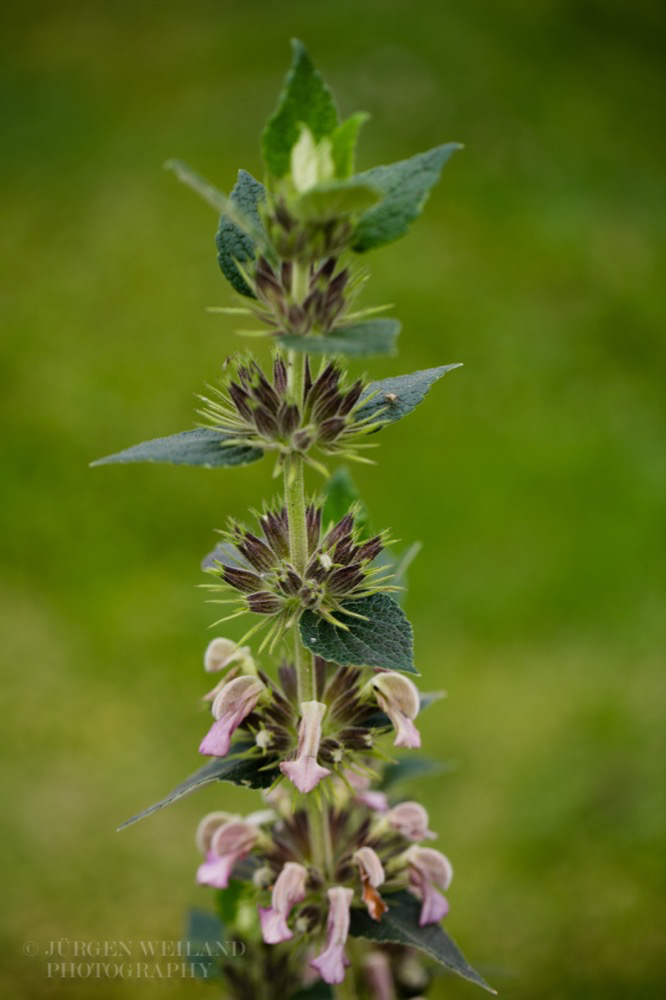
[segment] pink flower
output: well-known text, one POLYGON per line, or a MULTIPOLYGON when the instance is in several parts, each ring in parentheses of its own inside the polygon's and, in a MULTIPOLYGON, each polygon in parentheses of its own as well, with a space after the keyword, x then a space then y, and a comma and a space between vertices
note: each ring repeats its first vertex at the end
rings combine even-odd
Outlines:
POLYGON ((368 808, 377 812, 386 812, 389 807, 388 798, 385 793, 370 789, 370 780, 367 776, 360 775, 350 770, 345 772, 345 777, 355 793, 355 799, 363 804, 368 808))
POLYGON ((396 730, 395 747, 418 748, 421 744, 420 735, 413 722, 420 708, 420 700, 418 691, 414 684, 401 674, 394 672, 383 672, 375 676, 372 682, 379 706, 388 716, 396 730))
POLYGON ((428 815, 423 806, 416 802, 409 801, 398 804, 387 813, 386 819, 390 826, 409 840, 418 841, 425 839, 435 839, 437 835, 428 829, 428 815))
POLYGON ((354 852, 353 859, 358 866, 363 888, 363 900, 372 919, 379 921, 388 907, 376 889, 385 881, 385 873, 381 862, 375 851, 367 845, 354 852))
POLYGON ((324 778, 331 774, 330 770, 317 764, 317 758, 321 737, 321 722, 326 709, 326 704, 315 701, 301 703, 302 718, 299 726, 297 756, 295 760, 280 763, 280 769, 302 793, 308 793, 324 778))
POLYGON ((213 689, 203 696, 205 701, 213 701, 228 681, 240 671, 251 674, 256 671, 249 647, 245 646, 240 647, 233 640, 217 637, 210 642, 204 654, 204 665, 206 672, 213 673, 232 667, 213 689))
POLYGON ((232 818, 220 821, 216 818, 227 815, 222 813, 214 813, 204 818, 197 833, 197 841, 205 856, 205 860, 199 867, 196 880, 199 884, 212 886, 218 888, 226 888, 234 865, 248 855, 255 845, 258 835, 257 827, 245 821, 232 818))
POLYGON ((350 922, 349 911, 353 895, 353 890, 337 886, 328 890, 329 908, 327 924, 327 945, 324 951, 309 963, 315 969, 328 984, 338 984, 343 982, 345 974, 345 969, 350 963, 344 951, 344 946, 348 935, 350 922))
POLYGON ((202 754, 224 757, 228 752, 232 735, 246 716, 253 711, 264 688, 263 683, 254 676, 239 676, 224 685, 213 702, 212 711, 216 721, 202 741, 199 750, 202 754))
POLYGON ((422 927, 428 924, 439 922, 449 911, 448 901, 437 889, 447 890, 454 874, 450 862, 442 853, 431 848, 425 848, 414 845, 404 854, 409 866, 410 890, 422 903, 419 924, 422 927))
POLYGON ((286 922, 293 906, 305 899, 305 884, 307 877, 307 869, 302 865, 295 862, 288 862, 283 867, 272 889, 271 908, 259 908, 259 913, 263 938, 266 944, 275 944, 291 939, 293 935, 286 922))

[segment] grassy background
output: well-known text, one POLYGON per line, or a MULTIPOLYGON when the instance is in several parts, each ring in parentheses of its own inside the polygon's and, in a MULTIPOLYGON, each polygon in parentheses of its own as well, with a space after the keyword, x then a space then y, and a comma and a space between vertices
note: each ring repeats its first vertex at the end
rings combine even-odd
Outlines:
MULTIPOLYGON (((5 995, 15 998, 210 996, 201 983, 48 981, 42 957, 23 956, 24 941, 175 939, 186 907, 207 897, 193 886, 193 827, 215 805, 250 810, 254 794, 210 788, 119 836, 115 824, 162 793, 197 765, 195 748, 206 723, 197 706, 210 613, 197 589, 199 559, 228 511, 240 515, 272 488, 264 463, 235 473, 145 467, 87 470, 89 460, 132 443, 192 425, 193 396, 235 344, 232 323, 202 309, 231 299, 215 263, 211 211, 160 170, 167 157, 181 156, 228 190, 240 165, 259 173, 257 132, 272 109, 293 33, 305 39, 335 89, 344 114, 362 107, 374 116, 363 137, 360 167, 397 159, 450 139, 464 141, 412 236, 375 256, 367 302, 392 301, 404 324, 400 358, 372 363, 375 376, 463 360, 418 412, 383 436, 379 467, 357 476, 376 520, 403 539, 428 541, 413 571, 408 610, 418 632, 417 657, 427 687, 445 686, 450 699, 422 719, 427 747, 460 765, 451 775, 415 787, 456 867, 448 927, 507 1000, 657 998, 663 990, 663 864, 656 847, 664 833, 663 716, 665 457, 663 295, 663 75, 658 44, 664 8, 647 0, 503 0, 414 4, 401 0, 222 2, 36 0, 3 13, 1 251, 3 266, 2 407, 4 680, 2 833, 5 995)), ((472 998, 474 987, 442 979, 436 997, 472 998)))

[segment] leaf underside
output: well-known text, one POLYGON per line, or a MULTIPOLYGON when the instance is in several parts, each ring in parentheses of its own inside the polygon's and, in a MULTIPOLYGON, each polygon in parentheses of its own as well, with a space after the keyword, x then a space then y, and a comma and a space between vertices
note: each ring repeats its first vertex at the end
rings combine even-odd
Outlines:
POLYGON ((359 407, 355 412, 355 418, 361 420, 375 415, 385 423, 390 423, 399 420, 415 409, 423 400, 432 386, 449 371, 462 366, 459 362, 372 382, 368 385, 359 402, 359 407))
POLYGON ((451 937, 438 925, 418 926, 420 904, 409 892, 401 892, 383 897, 389 908, 380 921, 373 920, 366 911, 354 908, 351 913, 350 935, 382 943, 395 943, 417 948, 456 974, 480 986, 491 993, 496 993, 470 965, 451 937))
POLYGON ((166 437, 154 439, 134 446, 115 454, 96 460, 91 466, 131 463, 161 463, 204 467, 208 468, 237 466, 249 464, 263 458, 263 450, 249 446, 225 444, 229 437, 220 432, 205 428, 198 428, 166 437))
POLYGON ((256 789, 269 787, 279 773, 278 767, 264 770, 265 762, 261 759, 253 758, 249 759, 243 756, 254 744, 250 743, 235 744, 225 758, 215 758, 207 762, 204 766, 184 780, 164 798, 130 818, 119 826, 120 830, 169 805, 198 788, 213 781, 228 781, 238 785, 256 789))
POLYGON ((420 214, 431 189, 439 179, 443 166, 452 154, 461 146, 457 143, 448 143, 394 164, 376 167, 357 175, 355 179, 366 182, 375 187, 384 195, 383 200, 364 214, 357 225, 354 236, 353 249, 361 253, 389 243, 406 234, 412 223, 420 214))
POLYGON ((373 319, 367 321, 334 328, 329 334, 314 336, 303 336, 291 334, 283 334, 278 339, 279 343, 286 348, 315 355, 327 354, 331 355, 340 354, 352 357, 362 357, 382 355, 393 355, 395 351, 395 342, 401 328, 400 321, 392 319, 373 319))
POLYGON ((341 606, 366 617, 362 619, 340 614, 336 616, 348 626, 347 630, 335 626, 310 610, 303 611, 300 622, 301 639, 306 647, 326 660, 340 665, 377 666, 414 674, 418 674, 413 662, 413 637, 412 628, 405 614, 396 602, 384 593, 377 593, 359 600, 347 602, 341 606))
MULTIPOLYGON (((253 293, 242 276, 237 264, 247 265, 254 261, 256 254, 256 245, 252 237, 226 215, 222 214, 216 238, 219 265, 224 275, 235 290, 243 296, 255 298, 253 293)), ((240 169, 237 181, 230 195, 230 200, 258 230, 262 230, 262 224, 259 212, 259 206, 265 199, 265 187, 246 171, 240 169)))

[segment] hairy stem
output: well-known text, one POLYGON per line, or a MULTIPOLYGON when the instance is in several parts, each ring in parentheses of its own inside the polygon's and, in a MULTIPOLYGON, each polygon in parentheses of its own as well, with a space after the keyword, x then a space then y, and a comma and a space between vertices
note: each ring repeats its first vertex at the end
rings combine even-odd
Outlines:
POLYGON ((325 874, 326 879, 331 879, 333 874, 333 857, 328 808, 317 803, 313 795, 308 795, 307 802, 308 821, 313 864, 325 874))

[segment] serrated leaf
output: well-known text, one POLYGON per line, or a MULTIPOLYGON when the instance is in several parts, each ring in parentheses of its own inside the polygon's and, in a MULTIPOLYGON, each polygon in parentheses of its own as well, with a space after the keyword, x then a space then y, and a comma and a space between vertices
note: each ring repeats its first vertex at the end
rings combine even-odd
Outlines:
POLYGON ((404 235, 421 212, 430 191, 439 178, 443 167, 453 152, 460 148, 460 144, 448 143, 394 164, 374 168, 357 175, 356 178, 379 188, 384 196, 383 201, 364 215, 356 227, 352 247, 358 252, 364 252, 391 242, 404 235))
POLYGON ((341 178, 347 178, 352 176, 354 170, 355 154, 359 130, 362 125, 370 116, 365 112, 357 112, 340 124, 330 136, 331 146, 331 151, 336 177, 341 178))
POLYGON ((304 645, 325 660, 341 665, 378 666, 418 675, 413 663, 413 634, 411 625, 399 605, 386 594, 380 592, 359 600, 342 603, 342 607, 366 617, 362 619, 339 613, 335 615, 348 626, 347 630, 335 626, 310 610, 303 611, 300 622, 300 633, 304 645))
POLYGON ((393 319, 374 319, 335 328, 329 334, 318 336, 303 336, 291 334, 283 334, 277 339, 281 345, 287 348, 314 355, 333 354, 340 354, 353 357, 363 357, 377 355, 391 355, 395 353, 395 342, 401 328, 400 322, 393 319))
POLYGON ((255 744, 251 743, 237 743, 224 758, 214 758, 178 785, 172 792, 156 803, 138 813, 120 825, 118 829, 122 829, 169 805, 198 788, 214 781, 225 781, 255 789, 269 787, 279 773, 278 767, 263 770, 265 763, 261 758, 247 758, 243 755, 255 744))
POLYGON ((300 137, 300 125, 307 125, 317 143, 334 131, 338 123, 338 115, 331 91, 312 62, 302 42, 294 38, 292 42, 293 55, 292 63, 275 111, 265 127, 261 141, 263 157, 268 171, 278 179, 290 173, 290 152, 300 137))
POLYGON ((364 212, 382 198, 378 189, 367 184, 353 179, 323 182, 308 189, 293 202, 292 209, 295 216, 309 222, 325 222, 346 215, 364 212))
POLYGON ((440 925, 434 924, 419 928, 418 923, 421 905, 408 891, 383 896, 389 908, 379 921, 373 920, 367 911, 355 908, 351 910, 350 932, 352 936, 382 943, 394 943, 416 948, 458 975, 480 986, 492 994, 496 993, 469 964, 456 944, 440 925))
POLYGON ((354 414, 357 420, 375 417, 385 423, 391 423, 401 419, 413 410, 422 402, 432 386, 449 371, 462 366, 459 362, 449 365, 418 371, 404 375, 372 382, 368 385, 360 399, 358 408, 354 414))
POLYGON ((263 457, 263 451, 257 448, 227 443, 228 435, 211 429, 199 428, 144 442, 117 453, 92 462, 91 466, 131 463, 163 463, 180 465, 199 466, 208 468, 238 466, 254 462, 263 457))
MULTIPOLYGON (((242 276, 237 264, 245 265, 255 260, 257 247, 254 239, 225 213, 221 217, 216 239, 219 266, 234 290, 245 296, 255 298, 253 293, 242 276)), ((230 200, 258 231, 263 229, 259 209, 266 195, 264 186, 245 170, 239 170, 237 182, 231 192, 230 200)))

